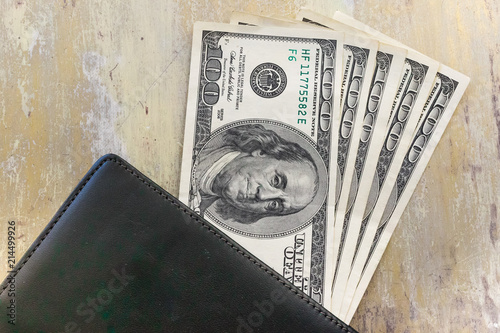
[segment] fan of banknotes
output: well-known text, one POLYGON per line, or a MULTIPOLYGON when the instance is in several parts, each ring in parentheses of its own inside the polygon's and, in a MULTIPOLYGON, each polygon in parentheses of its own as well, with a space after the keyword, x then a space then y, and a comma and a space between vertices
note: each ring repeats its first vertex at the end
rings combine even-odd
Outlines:
POLYGON ((469 82, 468 77, 339 12, 330 18, 302 9, 296 19, 270 18, 234 12, 230 24, 212 23, 197 23, 194 28, 180 191, 180 199, 282 275, 293 284, 348 323, 352 318, 394 230, 428 162, 469 82))

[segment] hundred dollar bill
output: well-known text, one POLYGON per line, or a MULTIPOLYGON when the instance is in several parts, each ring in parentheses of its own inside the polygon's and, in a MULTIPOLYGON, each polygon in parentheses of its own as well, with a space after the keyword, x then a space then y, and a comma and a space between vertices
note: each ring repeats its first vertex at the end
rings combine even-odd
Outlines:
POLYGON ((343 34, 329 31, 309 31, 209 23, 196 23, 194 29, 180 190, 181 200, 250 251, 319 303, 329 299, 331 282, 324 278, 333 260, 328 250, 328 235, 333 227, 333 221, 328 218, 334 208, 335 168, 335 122, 338 117, 338 101, 340 97, 340 71, 343 34))
MULTIPOLYGON (((352 299, 348 308, 342 315, 348 323, 352 318, 357 307, 370 281, 395 228, 417 185, 436 147, 470 80, 468 77, 441 64, 432 90, 433 92, 427 101, 423 114, 412 140, 411 146, 407 151, 396 181, 379 223, 376 227, 374 239, 371 246, 361 249, 368 254, 363 254, 360 258, 368 257, 363 265, 355 265, 350 276, 359 281, 356 289, 349 289, 350 293, 345 295, 347 299, 352 299)), ((374 224, 368 226, 373 228, 374 224)))
MULTIPOLYGON (((404 64, 403 73, 399 80, 397 93, 392 105, 392 112, 389 116, 390 120, 386 129, 382 146, 377 158, 376 173, 368 172, 360 179, 359 188, 367 190, 359 191, 347 215, 338 218, 343 221, 337 258, 336 273, 338 277, 332 288, 332 299, 336 300, 332 307, 332 311, 341 316, 342 310, 350 300, 344 297, 350 276, 353 260, 357 255, 360 233, 369 219, 375 202, 380 202, 381 206, 387 199, 387 195, 380 191, 386 183, 393 185, 405 152, 410 143, 411 136, 417 124, 438 68, 438 63, 431 59, 409 48, 404 64)), ((342 28, 350 24, 344 22, 340 22, 309 11, 301 11, 297 17, 305 21, 338 28, 342 28)), ((382 42, 392 43, 390 39, 386 39, 382 42)), ((335 227, 336 232, 339 224, 337 219, 335 227)), ((352 32, 352 28, 347 28, 352 32)))
MULTIPOLYGON (((394 57, 383 59, 388 62, 380 65, 385 69, 379 73, 375 73, 376 58, 381 53, 377 53, 378 43, 373 40, 354 35, 346 35, 344 44, 343 65, 343 73, 341 93, 341 121, 338 125, 337 137, 338 147, 337 159, 336 202, 338 207, 339 202, 338 198, 343 198, 342 191, 348 192, 356 160, 356 152, 360 143, 359 139, 363 128, 367 129, 373 124, 369 121, 376 115, 375 110, 367 111, 368 95, 372 92, 373 102, 377 99, 376 95, 382 91, 376 93, 377 87, 383 90, 386 77, 381 79, 394 57), (370 86, 378 82, 376 89, 370 86), (374 78, 374 74, 379 74, 378 78, 374 78)), ((243 14, 236 14, 232 22, 251 24, 271 25, 302 26, 306 24, 299 21, 293 22, 276 20, 276 19, 243 14)), ((342 225, 335 224, 334 231, 330 236, 333 241, 328 242, 331 246, 329 252, 333 253, 333 258, 337 258, 342 230, 342 225)), ((326 274, 326 281, 336 281, 335 269, 326 274)), ((396 51, 396 47, 386 46, 391 51, 396 51)), ((404 57, 401 57, 400 64, 402 68, 404 57)), ((323 303, 326 307, 330 308, 332 304, 323 303)), ((307 24, 316 29, 317 26, 307 24)), ((332 215, 330 219, 336 221, 332 215)), ((396 79, 400 78, 398 73, 396 79)))

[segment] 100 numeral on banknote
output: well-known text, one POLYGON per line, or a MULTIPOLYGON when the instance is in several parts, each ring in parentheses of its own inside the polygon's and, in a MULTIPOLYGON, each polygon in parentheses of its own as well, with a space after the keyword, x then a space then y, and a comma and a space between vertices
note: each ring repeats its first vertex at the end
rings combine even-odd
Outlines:
POLYGON ((217 226, 267 264, 284 275, 286 279, 321 303, 330 291, 325 279, 325 273, 333 261, 327 250, 328 232, 332 232, 333 222, 328 219, 334 206, 334 198, 330 196, 331 181, 335 179, 335 148, 332 144, 334 131, 340 82, 336 72, 341 63, 337 51, 342 49, 341 34, 322 32, 315 33, 269 28, 244 27, 221 24, 202 23, 195 25, 180 190, 180 198, 199 214, 217 226))

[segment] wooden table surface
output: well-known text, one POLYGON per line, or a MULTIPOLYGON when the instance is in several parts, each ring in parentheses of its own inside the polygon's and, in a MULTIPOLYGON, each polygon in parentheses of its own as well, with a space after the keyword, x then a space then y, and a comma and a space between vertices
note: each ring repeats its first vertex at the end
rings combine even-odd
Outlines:
POLYGON ((17 0, 0 2, 0 275, 4 276, 7 269, 7 228, 9 220, 15 220, 17 227, 16 253, 18 260, 38 235, 79 180, 98 157, 108 152, 118 153, 175 196, 178 192, 193 21, 227 22, 233 9, 263 15, 293 16, 303 5, 329 16, 341 10, 451 67, 471 76, 471 82, 427 168, 408 206, 352 323, 360 332, 500 332, 500 100, 500 72, 499 3, 495 0, 454 1, 400 0, 383 3, 377 0, 288 0, 284 1, 172 0, 131 1, 127 0, 89 1, 74 0, 42 1, 17 0))

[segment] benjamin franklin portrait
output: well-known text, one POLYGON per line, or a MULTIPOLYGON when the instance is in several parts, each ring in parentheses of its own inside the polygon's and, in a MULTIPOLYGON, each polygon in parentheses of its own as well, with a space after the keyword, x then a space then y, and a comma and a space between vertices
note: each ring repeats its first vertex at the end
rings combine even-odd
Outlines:
POLYGON ((192 206, 199 214, 243 234, 268 233, 284 231, 292 225, 296 227, 307 222, 318 208, 318 204, 323 201, 325 194, 326 173, 319 157, 310 144, 289 129, 275 124, 252 123, 230 126, 219 132, 208 142, 198 155, 195 174, 196 183, 194 187, 197 199, 192 206), (307 214, 297 215, 310 205, 307 214), (322 198, 317 198, 319 193, 322 198))

